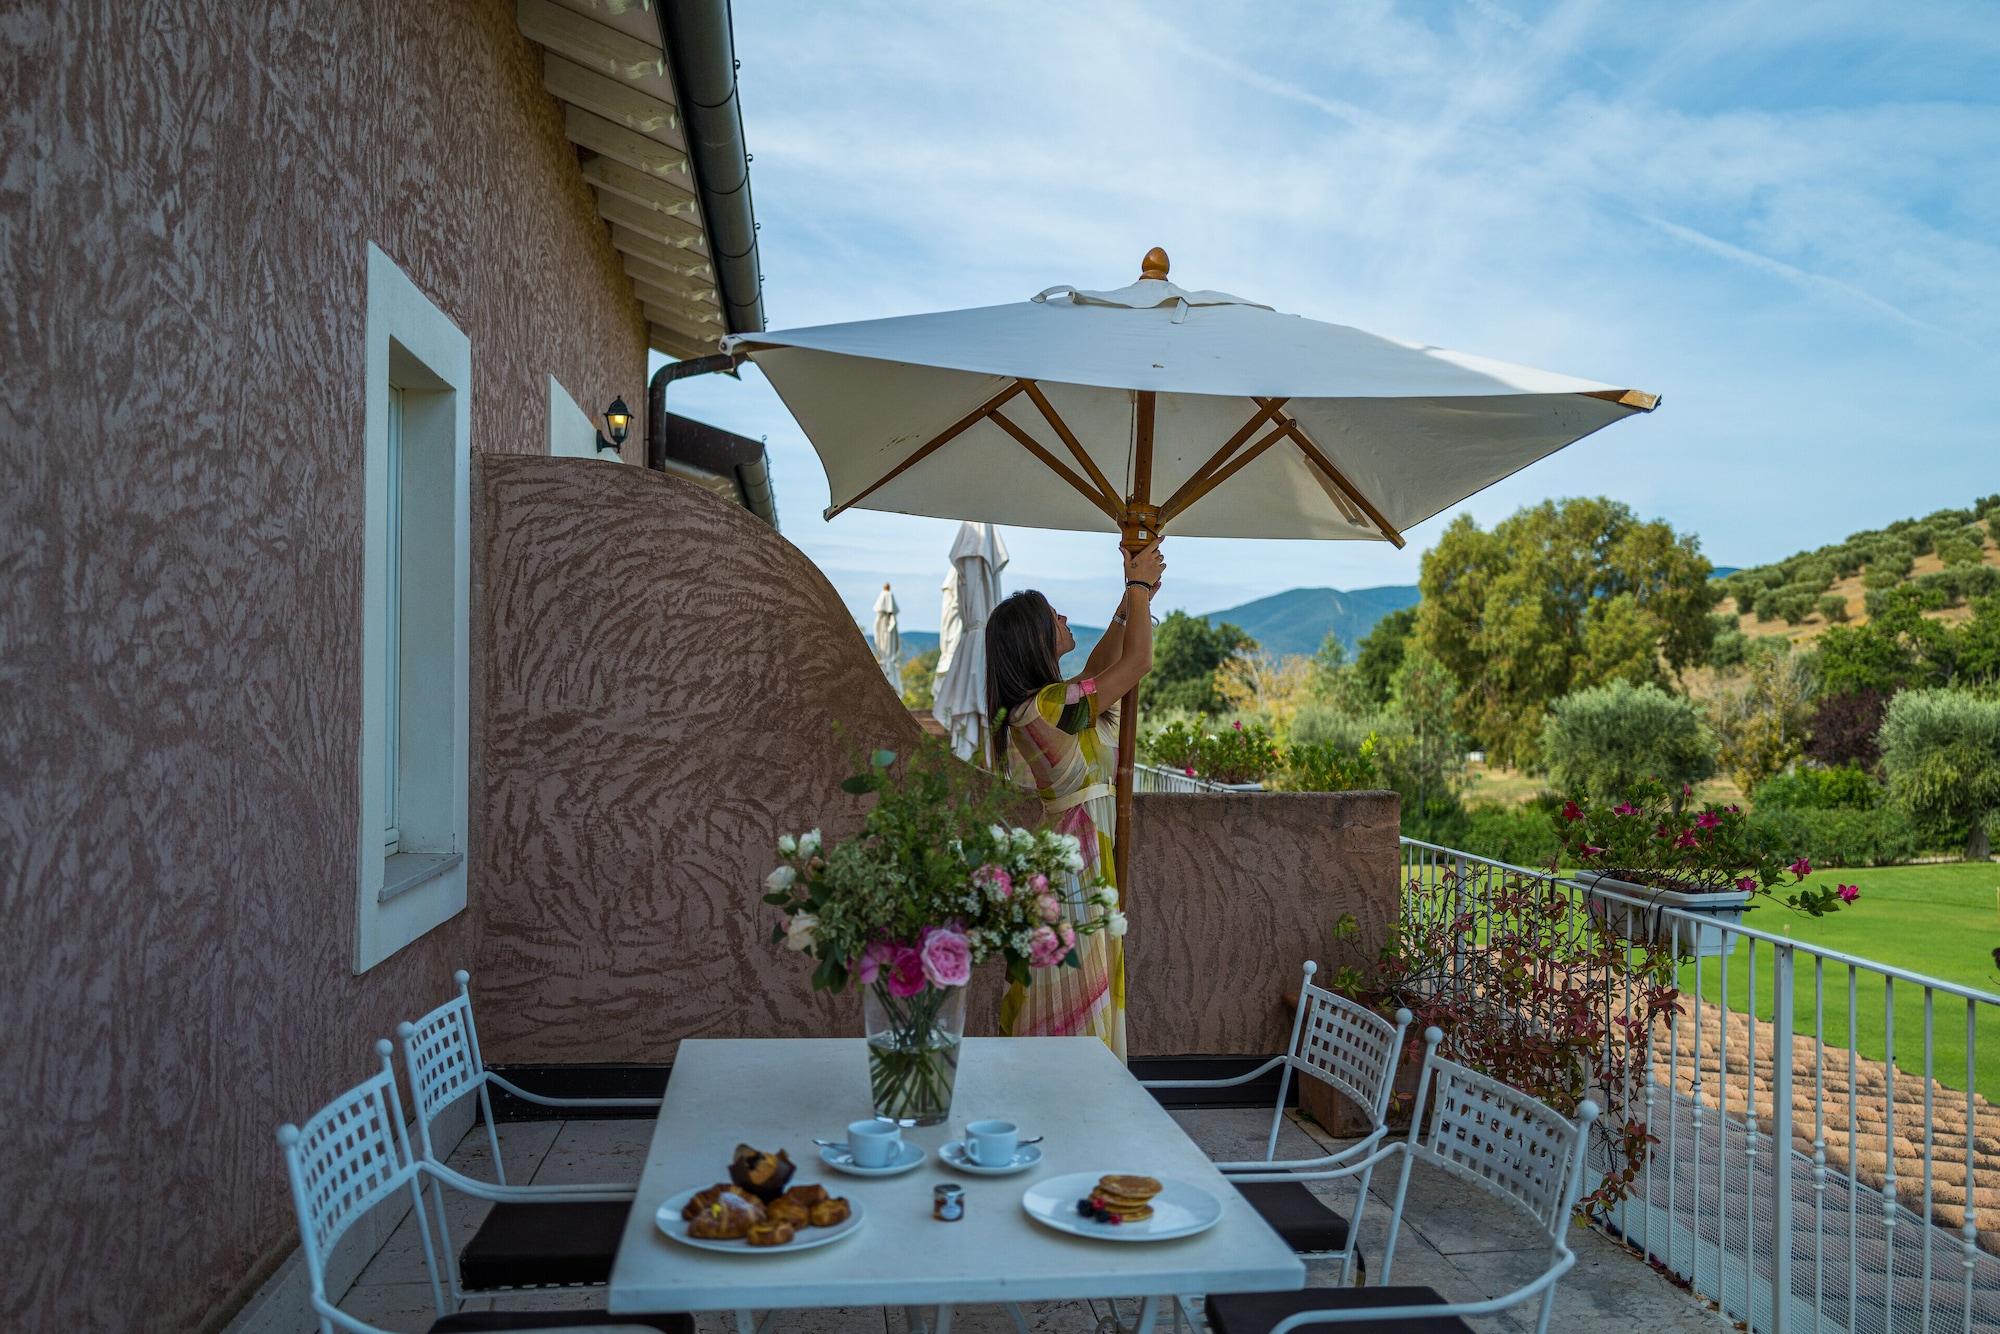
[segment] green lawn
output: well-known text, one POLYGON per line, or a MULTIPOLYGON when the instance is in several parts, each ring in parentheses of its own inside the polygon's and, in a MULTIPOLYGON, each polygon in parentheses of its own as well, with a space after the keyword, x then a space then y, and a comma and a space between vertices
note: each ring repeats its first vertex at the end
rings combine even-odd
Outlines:
MULTIPOLYGON (((2000 994, 2000 976, 1991 951, 2000 944, 2000 864, 1945 864, 1814 872, 1811 884, 1858 884, 1860 900, 1818 920, 1779 906, 1764 906, 1745 916, 1745 926, 1807 944, 1877 961, 1988 993, 2000 994)), ((1953 995, 1934 995, 1934 1070, 1941 1084, 1962 1090, 1965 1080, 1966 1003, 1953 995)), ((1924 991, 1915 984, 1898 981, 1894 988, 1896 1066, 1918 1074, 1923 1068, 1924 991)), ((1884 991, 1882 975, 1858 969, 1856 1019, 1859 1053, 1880 1060, 1886 1052, 1884 991)), ((2000 1006, 1979 1005, 1974 1071, 1976 1091, 2000 1102, 2000 1006)), ((1829 1051, 1846 1047, 1848 968, 1829 961, 1824 967, 1825 1037, 1829 1051)), ((1814 972, 1811 955, 1795 955, 1795 1031, 1803 1037, 1814 1032, 1814 972)), ((1748 995, 1750 944, 1743 941, 1727 964, 1730 1009, 1741 1013, 1748 995)), ((1772 950, 1761 944, 1756 951, 1757 980, 1756 1013, 1770 1019, 1772 950)), ((1701 994, 1718 1002, 1723 988, 1719 960, 1701 963, 1701 994)), ((1695 966, 1682 969, 1682 988, 1695 989, 1695 966)))

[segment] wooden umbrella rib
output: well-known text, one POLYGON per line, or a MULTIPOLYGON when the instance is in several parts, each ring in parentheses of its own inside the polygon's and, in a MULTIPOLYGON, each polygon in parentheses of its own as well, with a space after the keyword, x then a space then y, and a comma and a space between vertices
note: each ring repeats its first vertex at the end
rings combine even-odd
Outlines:
POLYGON ((1406 541, 1359 489, 1355 487, 1307 435, 1294 418, 1280 412, 1277 417, 1288 435, 1309 461, 1363 512, 1383 536, 1398 548, 1406 545, 1406 541))
POLYGON ((1651 412, 1657 407, 1661 396, 1634 389, 1608 389, 1596 391, 1583 391, 1580 396, 1598 399, 1643 412, 1651 412))
POLYGON ((848 500, 828 508, 823 517, 830 520, 857 504, 989 415, 1021 392, 1023 382, 1016 380, 927 442, 870 485, 848 500))
POLYGON ((1024 379, 1018 382, 1048 424, 1067 447, 1109 505, 1115 507, 1119 501, 1116 490, 1035 382, 1024 379))
POLYGON ((1214 489, 1214 484, 1204 485, 1230 455, 1262 425, 1277 413, 1288 400, 1284 398, 1265 400, 1247 422, 1205 461, 1161 506, 1163 521, 1181 512, 1214 489))
POLYGON ((1162 508, 1161 521, 1163 525, 1183 512, 1246 467, 1279 440, 1288 438, 1289 433, 1285 425, 1275 425, 1265 436, 1233 458, 1224 466, 1200 481, 1197 487, 1193 478, 1162 508))
POLYGON ((1112 502, 1097 492, 1081 477, 1069 468, 996 407, 988 413, 990 420, 1011 436, 1041 462, 1104 513, 1115 523, 1120 520, 1120 513, 1112 502))

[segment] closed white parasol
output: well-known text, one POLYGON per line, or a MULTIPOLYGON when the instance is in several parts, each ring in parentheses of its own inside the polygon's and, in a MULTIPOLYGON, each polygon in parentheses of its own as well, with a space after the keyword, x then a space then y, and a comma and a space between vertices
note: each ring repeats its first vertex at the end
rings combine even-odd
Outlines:
POLYGON ((950 570, 944 579, 939 660, 935 682, 934 715, 948 731, 953 752, 963 759, 977 757, 989 766, 995 761, 988 750, 985 657, 985 624, 1000 596, 1000 573, 1010 560, 1004 543, 992 523, 961 523, 950 552, 950 570))
MULTIPOLYGON (((815 446, 830 481, 828 519, 852 507, 1034 527, 1116 532, 1133 548, 1159 535, 1404 541, 1402 531, 1581 437, 1658 404, 1654 395, 1305 319, 1221 292, 1184 290, 1168 281, 1168 257, 1158 248, 1147 254, 1138 282, 1109 292, 1055 286, 1022 303, 729 337, 724 350, 756 360, 815 446)), ((1136 709, 1129 700, 1122 717, 1117 835, 1119 884, 1124 885, 1136 709)))
POLYGON ((898 623, 898 607, 889 584, 885 583, 874 605, 873 646, 876 658, 893 688, 900 694, 902 689, 901 678, 901 644, 898 623))

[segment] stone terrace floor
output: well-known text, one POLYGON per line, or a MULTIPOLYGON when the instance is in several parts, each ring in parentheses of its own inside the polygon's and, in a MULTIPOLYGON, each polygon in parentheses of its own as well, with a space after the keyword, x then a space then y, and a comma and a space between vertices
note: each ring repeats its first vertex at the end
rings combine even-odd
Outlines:
MULTIPOLYGON (((1523 1216, 1472 1188, 1422 1168, 1413 1177, 1394 1273, 1396 1283, 1431 1285, 1451 1300, 1475 1300, 1501 1294, 1534 1276, 1546 1255, 1523 1216)), ((1673 1285, 1625 1249, 1597 1232, 1573 1229, 1570 1240, 1580 1259, 1560 1285, 1552 1326, 1557 1331, 1713 1331, 1722 1323, 1713 1308, 1673 1285)), ((512 1181, 541 1184, 633 1180, 639 1177, 653 1126, 648 1120, 575 1120, 503 1124, 499 1130, 512 1181)), ((341 1307, 363 1320, 394 1330, 426 1330, 433 1315, 413 1218, 409 1217, 364 1269, 341 1307)), ((1190 1135, 1218 1161, 1261 1157, 1269 1112, 1202 1109, 1173 1114, 1190 1135)), ((904 1334, 906 1326, 900 1310, 852 1309, 781 1313, 770 1328, 800 1334, 904 1334)), ((603 1307, 603 1289, 515 1294, 499 1299, 473 1299, 466 1309, 569 1310, 603 1307)), ((1089 1331, 1097 1323, 1081 1301, 1030 1305, 1027 1310, 1034 1331, 1089 1331)), ((1379 1268, 1394 1174, 1377 1172, 1363 1249, 1373 1273, 1379 1268)), ((1310 1122, 1291 1119, 1280 1136, 1279 1157, 1307 1157, 1337 1143, 1310 1122)), ((1012 1334, 1013 1326, 999 1307, 958 1309, 952 1329, 963 1334, 1012 1334)), ((451 1157, 453 1166, 491 1180, 485 1132, 475 1125, 451 1157)), ((485 1205, 446 1193, 456 1245, 463 1245, 485 1205)), ((1503 1331, 1533 1328, 1533 1303, 1476 1325, 1503 1331)), ((1308 1262, 1309 1284, 1336 1283, 1335 1262, 1308 1262)), ((702 1334, 733 1332, 733 1319, 706 1314, 697 1321, 702 1334)), ((1317 1185, 1345 1210, 1353 1188, 1342 1182, 1317 1185)))

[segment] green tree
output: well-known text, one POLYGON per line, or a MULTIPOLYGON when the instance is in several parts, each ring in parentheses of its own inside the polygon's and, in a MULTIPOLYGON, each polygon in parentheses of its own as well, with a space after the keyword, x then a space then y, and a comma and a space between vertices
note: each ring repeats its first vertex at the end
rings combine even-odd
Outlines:
POLYGON ((908 660, 901 667, 902 698, 905 706, 914 710, 928 711, 934 703, 935 678, 940 658, 940 650, 934 647, 908 660))
POLYGON ((1391 748, 1387 764, 1394 780, 1418 813, 1454 797, 1454 781, 1463 773, 1465 745, 1455 721, 1458 686, 1455 679, 1435 657, 1414 644, 1404 654, 1392 681, 1392 707, 1406 729, 1391 748))
POLYGON ((2000 809, 2000 700, 1979 698, 1965 691, 1922 689, 1901 692, 1888 705, 1879 739, 1891 799, 1917 824, 1942 837, 1965 839, 1969 858, 1983 859, 1990 854, 1988 823, 2000 809))
POLYGON ((1570 693, 1553 704, 1544 722, 1540 744, 1551 778, 1561 791, 1601 799, 1623 798, 1642 779, 1654 778, 1676 789, 1709 776, 1715 768, 1715 738, 1697 707, 1685 697, 1670 694, 1656 685, 1616 681, 1570 693))
POLYGON ((1387 613, 1358 643, 1354 668, 1359 683, 1373 701, 1379 704, 1389 700, 1397 670, 1401 667, 1409 640, 1416 624, 1417 608, 1411 607, 1387 613))
POLYGON ((1746 794, 1799 759, 1809 739, 1818 686, 1813 657, 1774 648, 1752 654, 1740 688, 1720 694, 1713 706, 1721 763, 1746 794))
POLYGON ((1169 614, 1156 629, 1154 639, 1154 666, 1140 694, 1146 709, 1213 715, 1221 713, 1227 706, 1216 685, 1216 672, 1232 655, 1257 649, 1256 643, 1238 627, 1228 623, 1213 626, 1206 620, 1177 610, 1169 614))
POLYGON ((1525 508, 1486 532, 1464 515, 1449 527, 1423 562, 1414 638, 1458 681, 1458 723, 1502 763, 1531 766, 1537 759, 1543 717, 1550 703, 1578 689, 1617 680, 1664 685, 1683 669, 1704 659, 1712 638, 1710 566, 1694 537, 1677 535, 1666 522, 1644 522, 1621 502, 1583 497, 1525 508))

